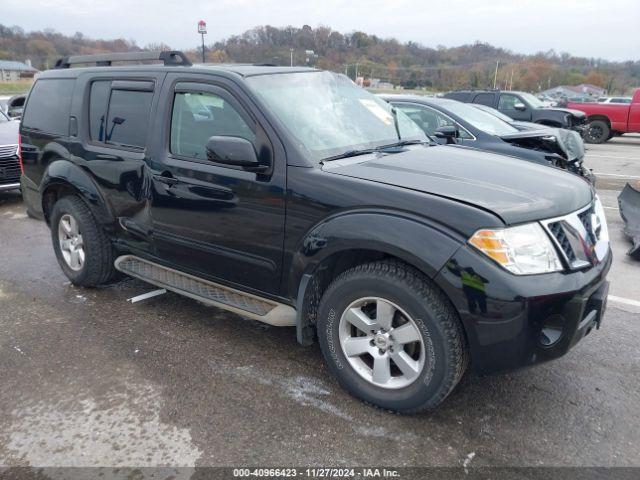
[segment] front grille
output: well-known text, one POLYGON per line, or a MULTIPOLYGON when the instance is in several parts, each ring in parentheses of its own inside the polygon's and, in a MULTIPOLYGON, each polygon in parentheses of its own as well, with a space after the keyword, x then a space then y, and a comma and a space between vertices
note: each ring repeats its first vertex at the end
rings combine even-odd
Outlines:
POLYGON ((0 183, 14 183, 19 182, 21 171, 18 157, 16 153, 17 145, 2 145, 0 148, 0 183))
POLYGON ((576 257, 568 238, 560 222, 549 223, 548 226, 549 230, 556 239, 560 248, 564 252, 571 265, 576 261, 576 257))
POLYGON ((4 157, 12 157, 16 156, 17 152, 17 144, 12 144, 14 145, 0 145, 0 159, 4 157))
POLYGON ((596 198, 595 202, 581 210, 565 216, 541 222, 554 241, 559 250, 571 269, 578 269, 597 264, 606 257, 609 247, 609 239, 605 216, 600 201, 596 198))

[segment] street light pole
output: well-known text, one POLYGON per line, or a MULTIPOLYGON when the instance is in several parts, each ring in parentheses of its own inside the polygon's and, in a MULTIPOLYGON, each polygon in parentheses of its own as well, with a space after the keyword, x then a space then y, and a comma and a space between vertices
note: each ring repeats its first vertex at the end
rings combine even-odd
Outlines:
POLYGON ((293 53, 294 49, 292 48, 290 48, 290 65, 292 68, 293 64, 293 53))

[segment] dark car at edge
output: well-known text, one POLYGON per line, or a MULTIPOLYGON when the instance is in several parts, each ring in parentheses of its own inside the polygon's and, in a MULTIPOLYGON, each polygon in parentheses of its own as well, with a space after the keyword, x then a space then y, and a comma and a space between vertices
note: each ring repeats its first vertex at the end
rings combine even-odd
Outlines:
POLYGON ((541 126, 536 129, 519 129, 492 114, 455 100, 412 95, 381 95, 381 97, 406 114, 428 135, 445 143, 488 151, 567 170, 583 177, 589 181, 594 183, 594 175, 583 166, 584 144, 579 134, 575 131, 541 126))
POLYGON ((118 271, 178 293, 272 325, 295 327, 298 341, 306 346, 317 340, 329 369, 350 393, 377 406, 406 413, 430 409, 441 403, 458 383, 468 364, 480 374, 514 369, 557 358, 600 325, 605 306, 611 255, 602 207, 593 189, 583 179, 563 171, 477 150, 434 145, 410 119, 340 75, 308 68, 229 65, 192 66, 180 52, 138 52, 63 58, 56 69, 40 73, 28 97, 21 127, 24 197, 30 212, 49 223, 56 259, 72 284, 89 288, 111 281, 118 271), (153 55, 165 65, 107 66, 113 61, 151 60, 153 55), (69 68, 94 60, 104 67, 69 68))

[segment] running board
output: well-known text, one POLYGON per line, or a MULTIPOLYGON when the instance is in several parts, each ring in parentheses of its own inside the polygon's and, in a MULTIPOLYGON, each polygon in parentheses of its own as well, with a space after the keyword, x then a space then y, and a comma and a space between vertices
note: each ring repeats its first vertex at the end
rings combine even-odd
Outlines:
POLYGON ((242 316, 257 320, 275 326, 295 326, 296 311, 293 307, 231 288, 182 272, 149 261, 132 255, 125 255, 117 258, 115 262, 115 268, 121 272, 130 276, 138 278, 146 282, 216 307, 236 313, 242 316))

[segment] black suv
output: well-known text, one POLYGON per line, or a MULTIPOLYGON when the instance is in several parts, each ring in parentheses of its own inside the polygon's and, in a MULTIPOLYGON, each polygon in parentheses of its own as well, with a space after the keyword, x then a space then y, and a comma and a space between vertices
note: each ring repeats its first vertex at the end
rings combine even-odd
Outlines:
POLYGON ((24 197, 31 213, 42 216, 50 226, 54 250, 62 270, 75 285, 90 287, 110 281, 119 271, 192 298, 274 325, 293 326, 302 345, 318 340, 328 366, 346 389, 360 398, 387 409, 412 412, 435 407, 453 390, 470 362, 476 372, 488 373, 530 365, 561 356, 602 321, 611 256, 602 207, 589 183, 573 174, 507 157, 456 147, 434 145, 410 119, 341 75, 305 68, 239 65, 193 66, 178 52, 69 57, 58 62, 58 68, 40 74, 29 95, 21 127, 24 197), (111 66, 115 60, 145 60, 164 59, 164 65, 111 66), (88 68, 68 68, 93 61, 100 65, 88 68))
POLYGON ((575 130, 583 134, 587 125, 586 115, 582 111, 564 108, 546 107, 538 98, 527 92, 493 90, 489 91, 473 90, 471 91, 457 91, 445 93, 444 98, 457 100, 466 103, 482 104, 496 109, 515 120, 536 123, 548 126, 575 130))

